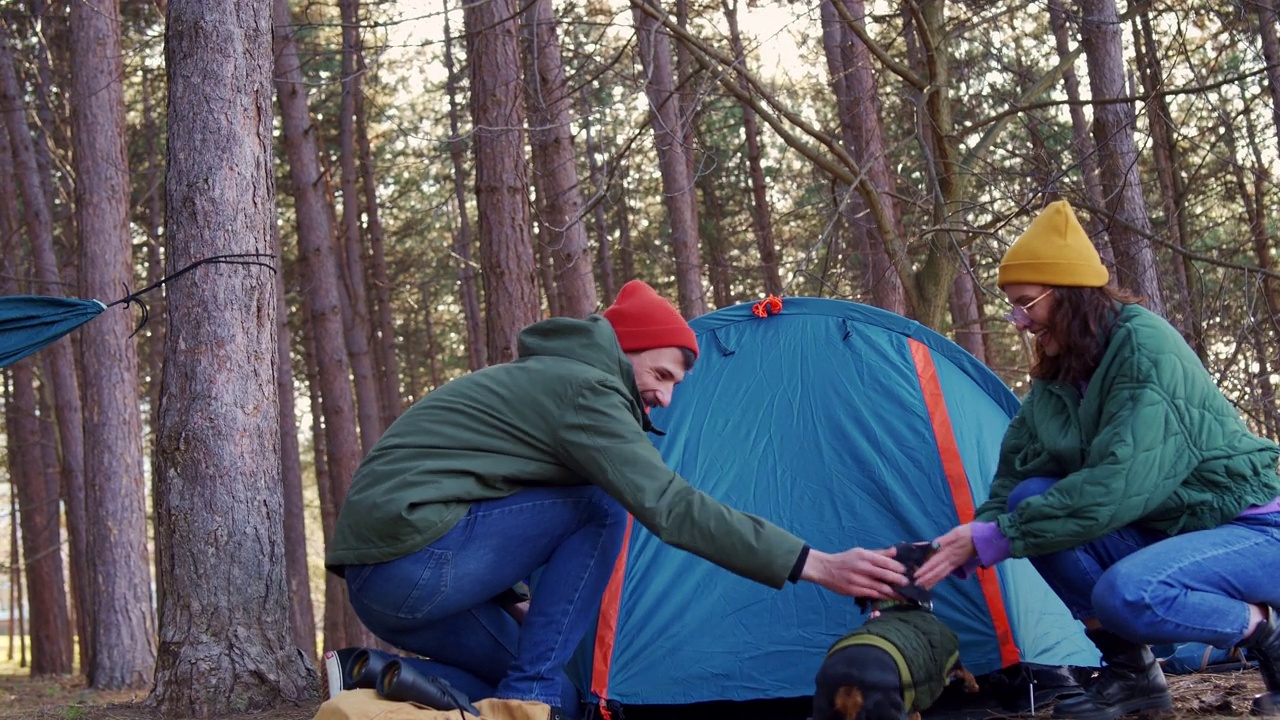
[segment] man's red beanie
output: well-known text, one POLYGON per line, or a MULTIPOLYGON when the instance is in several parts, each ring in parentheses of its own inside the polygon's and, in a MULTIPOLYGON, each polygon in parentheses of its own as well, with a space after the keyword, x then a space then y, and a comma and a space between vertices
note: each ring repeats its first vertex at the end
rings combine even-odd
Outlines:
POLYGON ((663 347, 677 347, 689 349, 697 357, 698 349, 695 334, 676 308, 667 300, 658 295, 654 289, 642 281, 632 279, 622 287, 614 303, 603 312, 604 317, 610 322, 624 352, 636 352, 663 347))

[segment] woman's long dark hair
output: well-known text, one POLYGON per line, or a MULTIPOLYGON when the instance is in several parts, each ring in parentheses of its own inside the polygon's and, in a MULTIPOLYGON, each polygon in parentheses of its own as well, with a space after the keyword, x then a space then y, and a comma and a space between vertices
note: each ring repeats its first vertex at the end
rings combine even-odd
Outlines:
POLYGON ((1127 291, 1108 286, 1096 288, 1064 287, 1056 286, 1052 289, 1054 303, 1051 332, 1059 347, 1059 353, 1052 357, 1045 355, 1037 344, 1035 361, 1031 369, 1031 377, 1042 380, 1077 385, 1087 382, 1092 376, 1104 354, 1120 309, 1117 305, 1141 303, 1142 299, 1127 291))

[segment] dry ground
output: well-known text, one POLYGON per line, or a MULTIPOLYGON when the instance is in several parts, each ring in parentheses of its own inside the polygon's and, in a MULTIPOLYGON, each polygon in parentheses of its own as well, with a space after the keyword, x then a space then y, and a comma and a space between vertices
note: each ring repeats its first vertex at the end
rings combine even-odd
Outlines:
MULTIPOLYGON (((75 678, 34 679, 22 674, 0 675, 0 720, 166 720, 143 706, 145 692, 101 692, 86 689, 82 680, 75 678)), ((1176 698, 1176 711, 1163 720, 1210 720, 1214 718, 1240 718, 1248 715, 1250 697, 1263 689, 1257 670, 1240 673, 1170 676, 1170 682, 1176 698)), ((287 708, 263 714, 228 716, 226 720, 310 720, 316 712, 316 706, 287 708)), ((1048 709, 1039 712, 1037 718, 1048 718, 1048 709)))

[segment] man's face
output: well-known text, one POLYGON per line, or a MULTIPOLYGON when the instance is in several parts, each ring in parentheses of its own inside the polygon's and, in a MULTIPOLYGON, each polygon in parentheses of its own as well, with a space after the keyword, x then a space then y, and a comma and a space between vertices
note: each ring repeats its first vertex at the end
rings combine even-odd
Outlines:
POLYGON ((664 347, 626 354, 633 365, 636 383, 646 407, 666 407, 670 404, 674 387, 684 379, 685 375, 683 353, 676 347, 664 347))

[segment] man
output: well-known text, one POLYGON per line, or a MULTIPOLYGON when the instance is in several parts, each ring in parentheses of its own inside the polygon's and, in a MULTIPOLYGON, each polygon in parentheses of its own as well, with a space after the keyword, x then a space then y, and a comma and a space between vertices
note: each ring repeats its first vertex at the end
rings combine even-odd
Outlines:
POLYGON ((805 579, 844 595, 886 598, 908 582, 891 551, 850 550, 837 554, 822 553, 763 519, 735 511, 695 489, 668 467, 645 434, 654 430, 647 409, 670 404, 674 388, 694 366, 698 351, 695 335, 676 309, 646 284, 632 280, 603 314, 584 320, 557 318, 531 325, 519 335, 518 360, 472 373, 442 386, 411 407, 384 434, 361 463, 339 517, 325 563, 330 570, 345 577, 354 610, 374 634, 397 647, 431 658, 428 670, 472 696, 531 700, 577 712, 576 694, 563 669, 591 625, 620 548, 628 512, 663 541, 696 554, 742 576, 775 587, 805 579), (526 614, 513 606, 508 589, 539 569, 540 576, 526 614))

